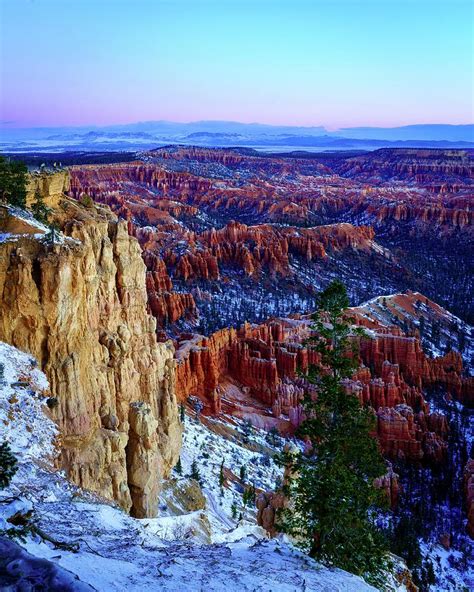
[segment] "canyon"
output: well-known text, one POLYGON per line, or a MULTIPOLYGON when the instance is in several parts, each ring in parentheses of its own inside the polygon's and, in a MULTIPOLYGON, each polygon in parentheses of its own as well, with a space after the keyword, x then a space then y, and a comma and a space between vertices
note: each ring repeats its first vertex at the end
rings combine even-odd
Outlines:
POLYGON ((228 325, 311 311, 317 290, 335 276, 344 280, 354 304, 385 293, 403 292, 408 288, 422 293, 467 321, 472 321, 472 261, 468 254, 473 245, 472 214, 473 155, 468 151, 382 150, 356 157, 325 153, 305 158, 260 155, 254 151, 194 148, 177 146, 137 154, 137 160, 129 163, 72 166, 70 194, 77 198, 85 195, 108 205, 127 221, 146 254, 145 260, 156 281, 161 278, 154 287, 155 307, 168 315, 156 317, 168 334, 192 327, 207 334, 228 325), (242 286, 254 306, 248 308, 239 296, 242 286))
MULTIPOLYGON (((180 456, 183 426, 179 406, 209 426, 218 420, 221 433, 236 426, 292 440, 305 416, 300 399, 313 388, 304 375, 320 359, 310 342, 316 293, 336 277, 344 281, 353 305, 346 314, 366 334, 356 337, 360 368, 343 386, 374 412, 380 446, 389 465, 378 486, 386 491, 393 512, 416 512, 410 504, 426 486, 429 500, 441 481, 449 476, 451 490, 425 510, 425 524, 437 538, 449 531, 451 544, 460 549, 474 533, 472 451, 468 451, 474 416, 474 353, 471 262, 473 158, 469 151, 385 150, 354 156, 327 154, 304 156, 263 155, 250 150, 207 149, 176 146, 139 153, 129 162, 72 166, 52 173, 45 171, 30 176, 27 198, 28 207, 39 190, 58 229, 57 241, 49 239, 49 229, 26 214, 2 205, 0 214, 0 340, 34 356, 49 380, 48 415, 58 426, 56 467, 64 469, 73 483, 117 503, 137 519, 157 516, 160 494, 180 456)), ((285 502, 278 492, 262 490, 257 499, 257 521, 274 536, 274 511, 285 502)), ((226 478, 233 482, 238 478, 229 471, 226 478)))
POLYGON ((86 195, 109 206, 128 221, 130 233, 140 241, 146 266, 150 310, 158 320, 158 339, 172 338, 177 349, 177 395, 183 403, 191 395, 200 399, 207 414, 223 413, 291 434, 303 419, 300 398, 307 386, 297 372, 317 360, 304 342, 310 332, 308 319, 297 315, 311 312, 316 292, 335 276, 344 280, 353 303, 368 302, 352 310, 357 324, 365 326, 372 337, 360 341, 361 369, 345 387, 375 409, 379 440, 388 459, 436 467, 445 464, 450 453, 450 431, 445 414, 429 393, 443 392, 447 400, 457 401, 465 408, 473 408, 472 331, 465 322, 472 320, 472 210, 474 162, 470 151, 384 150, 348 157, 337 153, 306 156, 262 155, 250 150, 205 149, 179 146, 139 153, 135 162, 99 166, 83 165, 71 168, 71 194, 77 198, 86 195))

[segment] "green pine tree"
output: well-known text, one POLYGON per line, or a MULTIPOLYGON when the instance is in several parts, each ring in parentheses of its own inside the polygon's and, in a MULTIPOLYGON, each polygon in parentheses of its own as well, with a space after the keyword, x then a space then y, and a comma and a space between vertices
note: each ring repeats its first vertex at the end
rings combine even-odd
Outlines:
POLYGON ((244 507, 246 507, 255 503, 256 495, 255 485, 251 485, 247 487, 246 487, 243 493, 243 503, 244 507))
POLYGON ((39 221, 45 224, 49 223, 48 222, 48 218, 50 213, 50 209, 46 206, 43 198, 38 188, 35 192, 35 197, 31 207, 34 217, 39 221))
POLYGON ((9 445, 7 442, 3 442, 0 446, 0 489, 6 488, 10 484, 11 480, 17 471, 17 461, 15 457, 12 453, 9 445))
POLYGON ((190 477, 195 480, 199 483, 201 483, 201 477, 196 460, 194 458, 191 466, 191 470, 190 477))
POLYGON ((224 471, 224 459, 222 459, 219 475, 219 484, 222 490, 225 482, 224 471))
POLYGON ((234 520, 236 519, 237 515, 237 506, 235 502, 233 502, 231 506, 231 515, 234 520))
POLYGON ((50 232, 46 233, 45 237, 48 242, 53 245, 56 244, 59 238, 59 231, 58 227, 54 224, 49 225, 49 231, 50 232))
POLYGON ((321 366, 310 368, 306 378, 317 387, 317 397, 306 394, 303 403, 307 419, 302 423, 299 435, 310 443, 310 452, 283 453, 279 460, 290 469, 290 476, 284 490, 290 499, 289 507, 279 513, 279 526, 282 531, 294 536, 298 543, 313 557, 329 565, 333 565, 362 576, 372 583, 379 583, 388 564, 386 560, 386 545, 383 535, 376 527, 372 518, 374 510, 383 503, 383 495, 373 486, 374 479, 384 473, 386 468, 373 433, 375 426, 374 413, 369 409, 361 406, 356 396, 347 393, 340 382, 345 378, 351 377, 358 365, 358 357, 351 334, 363 332, 351 328, 350 320, 343 314, 349 303, 344 285, 336 280, 320 294, 318 311, 313 315, 313 326, 316 336, 310 339, 310 345, 321 355, 321 366))
POLYGON ((0 363, 0 385, 3 385, 5 382, 4 365, 3 363, 0 363))
POLYGON ((9 161, 0 155, 0 199, 14 206, 25 208, 26 206, 27 167, 23 162, 17 161, 9 161))
POLYGON ((182 475, 182 467, 181 458, 179 457, 177 462, 174 468, 174 469, 178 475, 182 475))
POLYGON ((242 465, 240 468, 240 480, 243 482, 245 482, 247 474, 245 465, 242 465))

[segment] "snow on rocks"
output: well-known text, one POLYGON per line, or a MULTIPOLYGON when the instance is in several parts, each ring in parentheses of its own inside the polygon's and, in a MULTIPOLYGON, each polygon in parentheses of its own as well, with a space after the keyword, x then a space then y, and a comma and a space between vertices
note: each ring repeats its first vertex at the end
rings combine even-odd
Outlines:
POLYGON ((277 449, 266 441, 267 434, 233 418, 231 423, 224 423, 205 417, 202 422, 198 417, 188 415, 185 420, 181 461, 184 476, 190 474, 193 460, 195 460, 201 477, 202 489, 207 500, 206 512, 213 531, 211 537, 217 537, 237 526, 241 514, 243 522, 256 523, 256 510, 253 504, 243 507, 242 494, 246 485, 262 490, 274 489, 277 481, 281 480, 283 473, 282 469, 276 465, 272 458, 277 449), (219 482, 221 467, 223 468, 225 483, 222 489, 219 482), (245 471, 244 484, 240 479, 240 471, 243 466, 245 471), (232 517, 232 505, 235 505, 235 517, 232 517))
POLYGON ((3 379, 0 379, 0 439, 9 442, 11 449, 21 462, 28 459, 44 460, 55 455, 54 439, 58 432, 54 422, 45 415, 46 399, 49 394, 49 384, 44 374, 37 367, 36 359, 7 344, 0 342, 0 364, 3 369, 3 379))
MULTIPOLYGON (((61 472, 54 471, 51 464, 57 431, 52 421, 47 417, 45 401, 49 385, 31 357, 8 345, 0 344, 0 361, 3 365, 3 378, 0 390, 0 441, 7 440, 19 462, 19 469, 8 488, 0 492, 0 508, 2 524, 15 512, 33 512, 35 526, 52 540, 70 545, 67 549, 32 533, 20 547, 1 536, 0 585, 7 590, 18 590, 26 575, 44 589, 80 592, 92 589, 101 592, 149 592, 164 588, 168 591, 268 591, 295 592, 300 590, 353 592, 375 590, 361 579, 341 571, 322 567, 281 539, 267 540, 259 528, 244 519, 239 525, 229 517, 229 507, 237 492, 225 491, 221 506, 216 490, 218 475, 215 470, 222 458, 232 472, 243 463, 248 466, 248 481, 267 486, 273 478, 273 466, 267 467, 260 473, 258 463, 252 462, 253 457, 265 452, 255 452, 221 436, 206 438, 206 426, 188 419, 183 468, 187 473, 199 444, 193 442, 195 436, 216 459, 201 467, 210 533, 213 544, 199 544, 199 535, 190 540, 175 534, 195 522, 201 510, 177 517, 165 514, 154 520, 136 520, 110 503, 69 483, 61 472)), ((252 435, 252 447, 259 450, 266 444, 257 433, 252 435)))

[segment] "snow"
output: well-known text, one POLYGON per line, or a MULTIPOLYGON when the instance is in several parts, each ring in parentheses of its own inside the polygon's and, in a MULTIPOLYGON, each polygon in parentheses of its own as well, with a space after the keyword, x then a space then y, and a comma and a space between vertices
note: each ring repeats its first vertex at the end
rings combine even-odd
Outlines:
POLYGON ((230 518, 230 504, 240 495, 234 484, 224 489, 224 497, 219 496, 218 471, 222 457, 227 468, 235 472, 243 462, 248 466, 249 481, 266 488, 278 473, 273 464, 261 466, 260 462, 269 447, 260 432, 252 429, 249 435, 250 444, 241 445, 237 432, 232 440, 218 434, 224 424, 207 426, 197 418, 186 417, 182 461, 184 473, 188 471, 194 456, 208 450, 208 464, 199 463, 208 504, 206 509, 175 516, 163 512, 157 519, 139 520, 132 518, 116 506, 69 483, 63 474, 53 469, 51 461, 55 454, 56 426, 47 416, 45 402, 49 385, 31 357, 6 344, 0 343, 0 361, 4 366, 4 382, 0 387, 0 441, 7 439, 19 461, 19 469, 8 488, 0 492, 0 524, 14 513, 33 510, 37 526, 55 540, 77 544, 78 552, 60 549, 36 535, 30 535, 22 546, 32 557, 11 545, 8 561, 4 552, 1 559, 14 575, 14 566, 19 564, 24 575, 41 573, 43 589, 88 590, 87 583, 99 592, 155 592, 158 588, 170 591, 268 591, 295 592, 300 590, 353 592, 375 590, 358 577, 321 566, 291 546, 284 538, 269 540, 253 520, 253 511, 248 510, 240 524, 230 518), (182 538, 182 533, 203 519, 202 514, 207 516, 212 544, 204 544, 201 532, 182 538), (49 561, 36 563, 34 557, 49 561), (48 578, 55 578, 55 589, 48 578))
MULTIPOLYGON (((50 227, 37 220, 30 211, 20 208, 6 205, 9 215, 27 224, 31 229, 35 229, 39 232, 27 233, 10 233, 0 232, 0 243, 5 242, 15 242, 22 238, 27 238, 44 241, 46 240, 46 236, 50 231, 50 227)), ((68 243, 73 244, 80 244, 79 240, 63 235, 60 231, 56 231, 55 243, 62 244, 68 243)))
POLYGON ((440 545, 428 544, 424 542, 420 544, 420 548, 424 557, 428 557, 432 563, 437 581, 436 586, 432 586, 431 590, 447 592, 452 592, 474 590, 474 567, 471 554, 471 561, 466 564, 462 563, 464 559, 459 551, 451 550, 447 550, 440 545), (453 569, 453 564, 458 564, 457 569, 453 569))
POLYGON ((243 430, 244 423, 234 418, 229 418, 229 422, 222 422, 205 417, 206 425, 200 421, 198 417, 187 415, 184 426, 183 447, 181 459, 184 476, 191 472, 191 463, 196 459, 201 477, 203 491, 207 499, 206 515, 212 528, 211 540, 221 540, 222 534, 238 526, 238 520, 232 518, 232 503, 237 506, 237 518, 242 512, 244 524, 255 525, 256 511, 254 507, 243 508, 242 497, 243 488, 240 482, 228 481, 221 491, 219 477, 221 464, 224 460, 224 468, 238 478, 242 465, 246 468, 246 484, 253 484, 257 489, 268 490, 274 489, 276 481, 283 476, 283 470, 274 463, 272 456, 278 450, 265 440, 266 433, 249 426, 244 429, 249 432, 249 442, 245 445, 237 440, 243 430), (228 439, 218 433, 228 433, 228 439))
POLYGON ((46 417, 43 411, 46 406, 46 398, 49 394, 49 385, 45 376, 37 367, 35 359, 4 343, 0 342, 0 362, 4 369, 4 380, 0 387, 0 438, 9 442, 12 450, 22 461, 28 459, 43 459, 52 457, 55 453, 53 441, 58 431, 54 423, 46 417))

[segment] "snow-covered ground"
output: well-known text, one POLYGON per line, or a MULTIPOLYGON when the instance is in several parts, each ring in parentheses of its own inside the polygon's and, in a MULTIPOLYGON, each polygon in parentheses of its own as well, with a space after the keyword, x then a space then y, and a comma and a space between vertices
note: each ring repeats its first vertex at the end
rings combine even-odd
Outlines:
MULTIPOLYGON (((270 460, 269 466, 258 461, 265 453, 258 448, 267 444, 255 433, 248 437, 255 442, 256 452, 220 435, 217 425, 211 433, 197 420, 187 417, 182 462, 184 475, 189 471, 193 458, 197 458, 207 500, 205 509, 174 517, 169 508, 157 519, 135 520, 113 505, 70 484, 62 473, 53 470, 51 462, 55 449, 56 428, 45 412, 48 384, 32 358, 5 344, 0 344, 0 362, 4 368, 4 379, 0 387, 0 441, 8 440, 19 462, 19 469, 8 488, 0 492, 0 528, 12 527, 6 520, 14 514, 32 511, 36 527, 53 540, 76 546, 77 551, 63 549, 35 534, 29 535, 22 545, 33 556, 49 560, 56 571, 54 590, 80 590, 81 586, 74 574, 97 591, 197 591, 310 591, 342 592, 374 590, 360 579, 342 571, 322 567, 281 539, 269 540, 253 522, 251 512, 239 523, 231 517, 232 500, 239 499, 235 484, 225 489, 221 499, 218 479, 221 460, 232 473, 245 462, 248 468, 248 480, 262 486, 268 486, 279 473, 270 460), (211 544, 202 544, 202 530, 180 528, 180 521, 192 526, 199 520, 204 524, 203 511, 208 520, 211 544), (207 464, 202 463, 205 451, 209 455, 207 464)), ((0 561, 0 576, 6 583, 7 572, 13 577, 30 576, 35 567, 27 555, 10 563, 3 555, 0 561)), ((43 563, 39 574, 49 575, 43 563)))
MULTIPOLYGON (((49 226, 38 220, 34 217, 31 211, 17 207, 10 206, 6 206, 8 214, 23 224, 24 228, 28 232, 5 232, 0 229, 0 243, 5 242, 15 242, 22 238, 31 238, 42 241, 50 241, 49 234, 51 230, 49 226)), ((56 230, 54 240, 55 244, 62 244, 66 243, 73 244, 80 244, 80 241, 64 235, 58 230, 56 230)))
POLYGON ((474 367, 474 328, 470 325, 418 292, 404 294, 400 293, 382 295, 371 299, 355 308, 359 311, 364 310, 369 318, 375 319, 384 325, 396 324, 403 329, 407 326, 416 329, 420 332, 424 351, 431 357, 443 356, 449 348, 458 351, 462 354, 466 374, 472 374, 474 367), (433 333, 432 324, 436 325, 437 331, 433 333), (412 305, 415 309, 410 312, 412 305))

